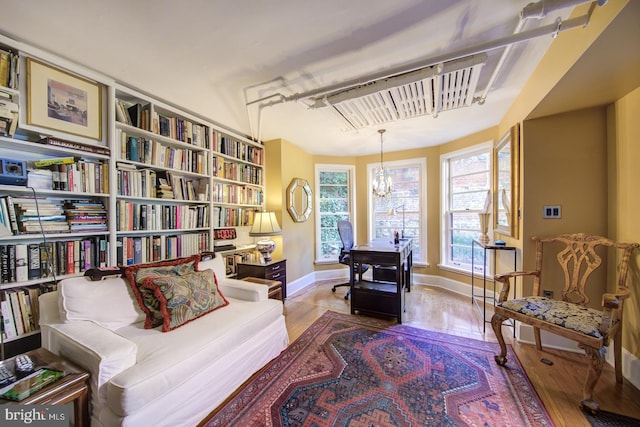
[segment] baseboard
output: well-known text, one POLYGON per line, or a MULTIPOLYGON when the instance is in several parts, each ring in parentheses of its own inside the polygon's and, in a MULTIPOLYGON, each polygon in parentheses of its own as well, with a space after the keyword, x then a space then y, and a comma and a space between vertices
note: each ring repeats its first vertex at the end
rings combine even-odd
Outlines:
MULTIPOLYGON (((413 273, 413 285, 434 286, 471 298, 471 285, 444 277, 413 273)), ((341 279, 348 280, 347 270, 342 269, 326 270, 311 273, 288 284, 287 287, 289 296, 293 295, 316 281, 341 279)), ((622 366, 623 376, 633 384, 636 388, 640 389, 640 359, 622 347, 622 366)), ((544 347, 565 351, 580 353, 585 353, 582 349, 578 348, 575 341, 567 340, 562 337, 542 331, 540 336, 544 347)), ((536 345, 532 326, 517 323, 516 338, 518 342, 536 345)), ((613 351, 606 351, 606 362, 613 366, 613 351)), ((494 296, 492 290, 487 290, 487 296, 494 296)), ((492 316, 492 311, 488 306, 487 316, 492 316)))

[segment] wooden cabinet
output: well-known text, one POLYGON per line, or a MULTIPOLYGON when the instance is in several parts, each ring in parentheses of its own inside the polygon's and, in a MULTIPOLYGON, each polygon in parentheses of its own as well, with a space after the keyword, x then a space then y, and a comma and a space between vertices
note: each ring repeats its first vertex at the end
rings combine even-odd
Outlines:
POLYGON ((285 301, 287 294, 286 287, 287 283, 286 278, 286 259, 274 260, 265 264, 248 262, 238 263, 237 268, 237 278, 242 279, 248 277, 254 277, 278 281, 282 282, 282 300, 285 301))

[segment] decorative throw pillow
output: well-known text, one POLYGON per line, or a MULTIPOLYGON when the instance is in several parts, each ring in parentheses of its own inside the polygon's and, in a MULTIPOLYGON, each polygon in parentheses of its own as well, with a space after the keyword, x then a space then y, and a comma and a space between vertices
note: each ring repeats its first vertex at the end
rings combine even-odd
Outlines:
POLYGON ((163 318, 160 312, 160 305, 152 290, 142 286, 143 281, 150 277, 175 276, 179 276, 197 271, 197 265, 201 256, 198 254, 192 256, 183 258, 168 260, 152 263, 133 265, 125 267, 125 275, 140 307, 146 315, 144 327, 148 329, 158 327, 163 323, 163 318))
POLYGON ((229 304, 218 288, 217 278, 212 270, 206 270, 177 276, 147 277, 143 282, 142 287, 152 291, 159 303, 163 320, 162 325, 162 332, 168 332, 217 309, 229 304))

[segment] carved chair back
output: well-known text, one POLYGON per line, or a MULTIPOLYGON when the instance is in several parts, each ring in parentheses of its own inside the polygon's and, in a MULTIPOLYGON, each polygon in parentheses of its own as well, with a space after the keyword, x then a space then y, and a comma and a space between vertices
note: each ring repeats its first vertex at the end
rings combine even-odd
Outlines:
MULTIPOLYGON (((589 304, 590 299, 585 290, 591 275, 603 262, 602 256, 597 252, 600 247, 612 247, 622 250, 622 257, 619 262, 618 282, 617 288, 627 288, 627 276, 631 254, 636 246, 634 244, 618 243, 604 237, 588 235, 583 233, 567 234, 544 238, 533 237, 536 242, 536 271, 540 273, 534 277, 533 290, 533 295, 540 295, 541 290, 543 254, 544 247, 549 244, 561 244, 565 246, 555 255, 564 275, 564 285, 561 296, 561 300, 585 306, 589 304)), ((607 292, 606 288, 602 292, 607 292)))

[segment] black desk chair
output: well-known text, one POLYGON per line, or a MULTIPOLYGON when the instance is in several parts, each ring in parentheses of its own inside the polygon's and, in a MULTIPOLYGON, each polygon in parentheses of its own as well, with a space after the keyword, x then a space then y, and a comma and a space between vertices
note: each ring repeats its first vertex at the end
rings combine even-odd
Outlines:
MULTIPOLYGON (((350 251, 354 245, 353 230, 352 225, 349 221, 341 220, 338 223, 338 231, 343 245, 339 257, 339 263, 350 266, 350 251)), ((368 270, 369 266, 365 264, 359 265, 354 264, 354 270, 351 274, 357 274, 359 280, 362 274, 368 270)), ((345 286, 350 287, 350 281, 345 283, 332 286, 332 292, 336 292, 336 288, 345 286)), ((349 300, 350 288, 344 296, 345 300, 349 300)))

